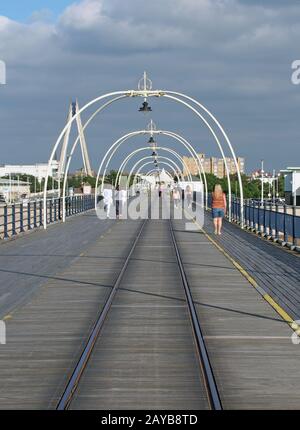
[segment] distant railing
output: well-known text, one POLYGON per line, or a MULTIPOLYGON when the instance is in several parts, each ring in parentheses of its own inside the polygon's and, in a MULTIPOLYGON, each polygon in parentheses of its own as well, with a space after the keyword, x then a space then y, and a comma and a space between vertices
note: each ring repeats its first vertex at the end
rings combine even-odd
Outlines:
MULTIPOLYGON (((36 200, 23 203, 4 204, 0 206, 0 239, 7 239, 20 233, 44 226, 43 225, 43 200, 36 200)), ((66 197, 66 205, 65 212, 67 217, 78 214, 93 208, 94 206, 94 195, 77 195, 79 196, 66 197)), ((62 211, 63 209, 62 198, 52 198, 47 200, 47 224, 58 222, 62 219, 62 211)))
MULTIPOLYGON (((293 248, 300 245, 300 208, 298 207, 269 202, 264 202, 262 203, 247 199, 244 202, 244 227, 263 236, 293 248)), ((233 198, 232 207, 232 222, 241 223, 240 216, 240 199, 236 198, 233 198)))

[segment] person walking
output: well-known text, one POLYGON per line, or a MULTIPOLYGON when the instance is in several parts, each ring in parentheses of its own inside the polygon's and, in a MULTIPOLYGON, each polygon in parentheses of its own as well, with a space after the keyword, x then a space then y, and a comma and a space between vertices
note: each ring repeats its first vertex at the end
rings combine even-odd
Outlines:
POLYGON ((180 201, 181 195, 180 191, 178 187, 176 187, 173 191, 173 198, 175 207, 177 208, 180 201))
POLYGON ((226 212, 226 205, 227 205, 225 192, 224 193, 220 184, 216 184, 214 188, 214 190, 212 194, 212 216, 214 224, 214 233, 220 235, 221 235, 222 223, 223 218, 226 212))
POLYGON ((125 216, 126 218, 127 208, 127 191, 123 187, 120 189, 118 189, 118 217, 121 218, 125 216))
POLYGON ((184 197, 187 203, 187 207, 190 208, 191 206, 193 195, 192 189, 190 185, 187 185, 184 193, 184 197))
POLYGON ((107 218, 110 218, 110 212, 111 206, 113 202, 113 196, 111 186, 108 185, 107 188, 105 188, 103 192, 104 208, 106 212, 107 216, 107 218))

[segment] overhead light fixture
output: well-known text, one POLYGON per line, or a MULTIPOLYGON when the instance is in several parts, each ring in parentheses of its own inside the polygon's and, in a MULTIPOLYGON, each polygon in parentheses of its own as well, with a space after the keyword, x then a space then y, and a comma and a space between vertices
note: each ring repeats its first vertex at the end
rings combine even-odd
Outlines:
POLYGON ((151 105, 150 107, 148 103, 146 100, 145 100, 142 105, 139 109, 140 112, 146 113, 152 111, 151 105))

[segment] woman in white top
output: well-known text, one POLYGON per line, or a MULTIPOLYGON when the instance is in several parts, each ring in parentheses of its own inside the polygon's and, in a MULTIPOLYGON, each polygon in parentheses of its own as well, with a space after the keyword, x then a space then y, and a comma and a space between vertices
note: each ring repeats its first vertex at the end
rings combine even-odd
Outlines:
POLYGON ((181 196, 179 188, 175 188, 173 191, 173 196, 174 204, 177 209, 178 205, 178 204, 181 198, 181 196))

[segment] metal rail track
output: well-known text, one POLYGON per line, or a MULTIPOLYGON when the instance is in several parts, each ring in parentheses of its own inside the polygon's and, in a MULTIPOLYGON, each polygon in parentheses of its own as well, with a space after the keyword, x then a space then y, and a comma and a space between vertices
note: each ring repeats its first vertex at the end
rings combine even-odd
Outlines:
POLYGON ((65 388, 64 392, 57 405, 55 410, 64 410, 68 409, 80 381, 82 375, 86 367, 96 342, 98 338, 111 305, 118 288, 121 282, 137 243, 141 235, 147 220, 145 219, 134 241, 125 261, 123 266, 113 287, 102 310, 101 311, 95 324, 90 334, 87 342, 71 376, 65 388))
MULTIPOLYGON (((147 220, 144 220, 140 229, 130 249, 123 266, 103 308, 100 313, 89 336, 82 353, 79 359, 60 399, 56 407, 57 410, 65 410, 69 408, 82 376, 88 364, 89 359, 91 355, 109 311, 114 298, 125 273, 132 255, 140 238, 147 220)), ((217 387, 203 337, 200 325, 188 282, 186 276, 173 229, 171 219, 170 226, 171 240, 174 247, 184 289, 191 323, 201 371, 203 377, 203 381, 207 396, 210 408, 214 410, 221 410, 222 407, 217 387)))
POLYGON ((191 292, 184 268, 183 264, 172 225, 172 220, 169 220, 171 236, 175 251, 177 260, 179 267, 184 288, 189 312, 196 344, 200 365, 210 406, 214 410, 222 410, 222 406, 217 386, 208 354, 203 335, 197 313, 191 292))

